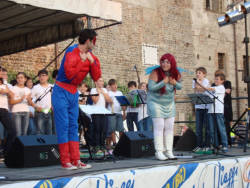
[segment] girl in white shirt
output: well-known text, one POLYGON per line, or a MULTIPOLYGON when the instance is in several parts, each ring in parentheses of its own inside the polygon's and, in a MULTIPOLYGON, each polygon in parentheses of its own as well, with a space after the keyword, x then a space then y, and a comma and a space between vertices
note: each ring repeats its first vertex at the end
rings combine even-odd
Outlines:
POLYGON ((10 99, 10 103, 12 106, 12 110, 11 108, 13 122, 16 133, 16 136, 26 135, 27 133, 29 122, 29 105, 28 101, 31 101, 31 92, 29 88, 25 87, 26 78, 26 74, 22 72, 20 72, 16 75, 17 83, 11 90, 12 91, 14 95, 12 95, 10 99))

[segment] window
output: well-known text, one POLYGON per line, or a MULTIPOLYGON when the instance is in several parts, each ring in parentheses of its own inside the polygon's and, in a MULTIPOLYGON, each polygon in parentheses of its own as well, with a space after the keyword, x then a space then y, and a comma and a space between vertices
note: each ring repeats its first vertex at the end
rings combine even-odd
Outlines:
POLYGON ((206 9, 209 10, 210 10, 210 3, 211 5, 210 0, 206 0, 206 9))
POLYGON ((208 0, 204 1, 206 2, 206 10, 209 10, 220 13, 224 12, 226 9, 227 3, 229 3, 225 0, 208 0))
POLYGON ((224 60, 225 62, 225 54, 223 53, 218 53, 218 69, 223 70, 225 69, 224 60))
POLYGON ((158 64, 157 57, 157 46, 145 44, 143 44, 142 47, 142 57, 143 65, 154 65, 158 64))
MULTIPOLYGON (((247 69, 248 69, 246 65, 246 57, 244 54, 243 59, 243 77, 246 76, 247 76, 247 69)), ((248 57, 248 61, 250 64, 250 57, 248 57)))

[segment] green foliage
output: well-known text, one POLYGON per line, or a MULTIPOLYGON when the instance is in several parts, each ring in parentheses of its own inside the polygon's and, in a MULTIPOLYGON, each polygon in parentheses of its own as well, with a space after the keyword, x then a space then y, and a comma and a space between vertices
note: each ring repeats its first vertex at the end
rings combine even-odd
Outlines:
MULTIPOLYGON (((18 72, 12 71, 8 71, 8 81, 10 84, 10 81, 16 79, 16 76, 18 72)), ((33 83, 37 82, 38 81, 38 77, 36 77, 36 75, 34 73, 30 72, 25 72, 25 74, 29 77, 33 79, 34 77, 35 79, 34 78, 33 83)), ((54 82, 54 81, 51 75, 52 75, 52 72, 49 72, 49 78, 48 82, 53 84, 54 82)))
POLYGON ((8 83, 10 83, 10 81, 16 79, 16 76, 17 72, 9 71, 8 72, 8 83))
POLYGON ((118 90, 122 92, 124 96, 125 95, 129 92, 129 91, 127 87, 127 86, 122 85, 118 83, 118 90))
POLYGON ((85 83, 91 88, 94 88, 95 86, 93 81, 89 75, 87 75, 83 81, 85 83))
MULTIPOLYGON (((94 82, 88 74, 88 77, 87 75, 83 81, 85 83, 91 88, 95 88, 95 86, 94 82)), ((125 96, 128 92, 128 90, 127 86, 123 85, 122 86, 119 82, 117 85, 118 85, 118 90, 121 91, 125 96)), ((106 87, 107 83, 107 82, 105 82, 104 84, 106 87)))

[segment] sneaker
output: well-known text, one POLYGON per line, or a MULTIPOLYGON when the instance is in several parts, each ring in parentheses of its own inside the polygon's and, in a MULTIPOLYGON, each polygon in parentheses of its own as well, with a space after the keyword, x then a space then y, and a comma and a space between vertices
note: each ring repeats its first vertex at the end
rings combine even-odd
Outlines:
POLYGON ((79 159, 78 161, 73 162, 73 166, 79 169, 87 169, 93 167, 91 165, 82 163, 79 159))
POLYGON ((194 153, 199 154, 203 154, 203 149, 199 147, 199 149, 198 147, 194 153))
POLYGON ((197 152, 195 151, 202 149, 199 147, 194 148, 192 151, 195 152, 197 152))
POLYGON ((66 170, 76 170, 77 168, 78 167, 74 166, 70 163, 65 163, 67 164, 62 165, 62 168, 66 170))
POLYGON ((212 154, 213 152, 211 148, 207 147, 206 147, 204 148, 203 149, 203 154, 212 154))
POLYGON ((220 150, 224 153, 227 153, 228 152, 228 148, 226 147, 224 147, 220 150))

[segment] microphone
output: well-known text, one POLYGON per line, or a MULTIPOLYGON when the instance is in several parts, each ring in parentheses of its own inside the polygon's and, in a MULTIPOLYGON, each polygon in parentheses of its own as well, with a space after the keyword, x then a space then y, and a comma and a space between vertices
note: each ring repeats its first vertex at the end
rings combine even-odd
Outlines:
POLYGON ((99 94, 88 94, 90 95, 79 94, 80 97, 86 97, 95 96, 99 96, 99 94))
POLYGON ((164 72, 165 76, 170 77, 171 75, 171 73, 167 71, 164 72))
POLYGON ((197 82, 197 79, 195 78, 192 79, 196 82, 197 82))

